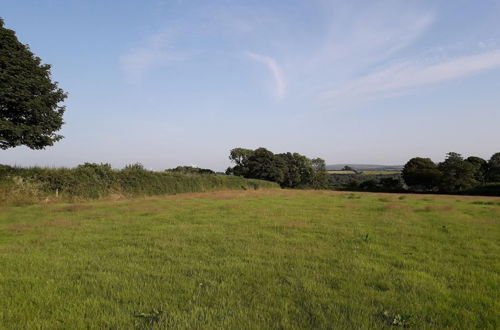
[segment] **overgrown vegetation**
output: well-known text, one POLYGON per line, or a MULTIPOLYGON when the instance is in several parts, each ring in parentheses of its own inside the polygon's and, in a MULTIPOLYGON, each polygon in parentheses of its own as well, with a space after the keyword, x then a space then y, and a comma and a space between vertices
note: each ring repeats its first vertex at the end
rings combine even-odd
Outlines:
POLYGON ((423 329, 499 329, 500 253, 500 198, 454 196, 377 194, 275 189, 216 192, 77 204, 53 204, 3 208, 0 216, 0 328, 11 329, 280 329, 385 329, 392 327, 423 329))
POLYGON ((4 165, 0 165, 0 203, 15 203, 19 204, 35 202, 45 200, 63 199, 70 200, 103 198, 111 196, 144 196, 229 189, 254 189, 279 187, 275 184, 270 182, 223 175, 194 173, 188 174, 184 172, 178 173, 169 171, 161 172, 147 170, 140 164, 130 165, 121 170, 115 170, 108 164, 101 164, 87 163, 73 168, 44 168, 36 167, 28 168, 12 167, 4 165))

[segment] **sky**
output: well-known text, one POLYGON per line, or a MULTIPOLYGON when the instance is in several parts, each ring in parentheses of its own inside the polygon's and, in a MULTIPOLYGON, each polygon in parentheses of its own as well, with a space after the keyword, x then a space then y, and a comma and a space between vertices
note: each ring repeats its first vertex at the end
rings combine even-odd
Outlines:
POLYGON ((438 163, 450 151, 487 158, 500 150, 500 0, 402 0, 396 1, 258 0, 120 0, 0 0, 0 14, 6 27, 16 31, 18 39, 52 67, 52 77, 69 95, 66 101, 65 124, 61 132, 65 139, 39 152, 23 147, 0 151, 0 163, 27 166, 74 166, 85 162, 110 163, 116 168, 139 162, 148 168, 160 170, 181 165, 192 165, 222 171, 229 165, 228 152, 235 147, 253 148, 264 147, 276 153, 288 151, 325 159, 326 163, 403 164, 413 156, 429 157, 438 163))

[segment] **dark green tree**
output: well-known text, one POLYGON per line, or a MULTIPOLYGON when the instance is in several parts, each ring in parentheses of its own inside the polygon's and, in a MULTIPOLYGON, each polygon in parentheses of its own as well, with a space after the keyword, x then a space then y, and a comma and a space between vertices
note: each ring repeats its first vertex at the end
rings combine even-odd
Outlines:
POLYGON ((356 173, 356 170, 354 169, 350 166, 347 165, 345 166, 340 170, 345 171, 351 171, 356 173))
POLYGON ((226 174, 229 174, 239 176, 247 177, 248 171, 248 159, 254 152, 253 150, 242 148, 235 148, 230 151, 229 159, 236 165, 231 168, 231 167, 226 170, 226 174))
POLYGON ((437 189, 442 174, 435 163, 431 159, 427 158, 416 157, 409 160, 405 165, 402 172, 402 176, 406 184, 410 187, 414 189, 433 190, 437 189))
POLYGON ((286 153, 275 155, 283 160, 282 161, 287 165, 283 168, 284 172, 284 177, 282 185, 283 187, 292 188, 308 185, 311 182, 313 174, 313 169, 312 165, 311 160, 304 156, 297 153, 286 153))
POLYGON ((480 183, 484 184, 486 180, 486 176, 488 171, 488 162, 485 160, 479 157, 473 156, 471 156, 464 160, 471 164, 474 168, 474 178, 480 183))
POLYGON ((500 152, 493 154, 488 162, 487 167, 487 181, 490 182, 500 182, 500 152))
POLYGON ((58 105, 67 97, 65 92, 58 87, 57 83, 51 81, 50 65, 41 63, 41 59, 33 54, 27 46, 19 42, 14 31, 4 27, 4 22, 0 18, 0 148, 4 149, 24 145, 32 149, 42 149, 47 146, 51 146, 63 136, 56 134, 63 124, 63 114, 66 107, 58 105))
POLYGON ((285 175, 286 170, 287 172, 286 162, 282 158, 275 155, 270 151, 264 148, 257 148, 251 155, 248 159, 248 171, 245 177, 265 180, 272 181, 276 182, 281 185, 284 183, 285 175))
POLYGON ((465 161, 461 155, 454 152, 449 152, 444 162, 440 163, 438 167, 442 174, 439 186, 440 190, 446 192, 459 192, 475 186, 479 184, 475 178, 476 168, 472 163, 465 161))

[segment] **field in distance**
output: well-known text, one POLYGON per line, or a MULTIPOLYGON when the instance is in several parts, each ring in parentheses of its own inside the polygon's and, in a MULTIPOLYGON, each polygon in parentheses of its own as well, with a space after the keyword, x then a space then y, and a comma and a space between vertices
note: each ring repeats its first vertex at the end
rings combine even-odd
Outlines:
POLYGON ((499 328, 500 256, 500 198, 451 196, 380 194, 289 190, 249 190, 191 194, 76 204, 50 204, 0 208, 0 328, 13 329, 49 328, 229 328, 366 328, 373 329, 395 326, 423 328, 499 328))
POLYGON ((402 171, 394 170, 364 170, 356 172, 349 170, 328 170, 327 173, 330 174, 341 174, 339 175, 346 174, 350 174, 375 175, 394 175, 402 173, 400 172, 402 171))

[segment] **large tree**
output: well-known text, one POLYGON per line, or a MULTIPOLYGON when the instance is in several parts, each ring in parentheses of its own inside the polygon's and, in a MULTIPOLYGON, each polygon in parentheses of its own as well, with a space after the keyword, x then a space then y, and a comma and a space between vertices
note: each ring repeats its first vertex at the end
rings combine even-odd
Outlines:
POLYGON ((57 133, 63 124, 63 114, 66 107, 59 105, 68 95, 51 80, 50 65, 41 63, 41 59, 33 54, 27 46, 19 42, 14 31, 4 27, 4 22, 0 18, 0 148, 4 149, 24 145, 32 149, 42 149, 53 144, 63 137, 57 133))
POLYGON ((281 158, 286 165, 283 169, 284 173, 284 177, 282 185, 283 187, 294 188, 300 186, 306 186, 311 182, 313 174, 313 170, 311 160, 304 156, 297 153, 292 153, 289 152, 280 154, 276 155, 276 157, 281 158))
POLYGON ((275 155, 270 151, 264 148, 257 148, 251 155, 248 159, 248 173, 245 177, 265 180, 272 181, 276 182, 281 185, 284 183, 285 175, 286 170, 287 172, 287 167, 286 163, 282 158, 275 155))
POLYGON ((474 178, 479 182, 483 184, 485 183, 488 170, 488 162, 485 160, 479 157, 473 156, 469 156, 465 161, 471 164, 474 168, 474 178))
POLYGON ((435 163, 431 159, 427 158, 416 157, 409 160, 405 165, 402 172, 402 176, 404 180, 407 185, 413 188, 418 188, 426 190, 435 190, 439 184, 440 178, 442 174, 435 163))
POLYGON ((488 162, 487 169, 487 178, 489 182, 500 182, 500 152, 493 154, 488 162))
POLYGON ((446 192, 456 192, 468 189, 478 185, 478 182, 475 177, 476 173, 476 167, 470 161, 465 161, 461 155, 454 152, 449 152, 444 162, 440 163, 438 167, 443 174, 440 181, 440 190, 446 192))
POLYGON ((233 168, 229 167, 226 171, 226 174, 231 174, 233 175, 247 177, 248 171, 248 158, 252 155, 254 151, 249 149, 241 148, 235 148, 230 151, 229 159, 236 164, 233 168))

